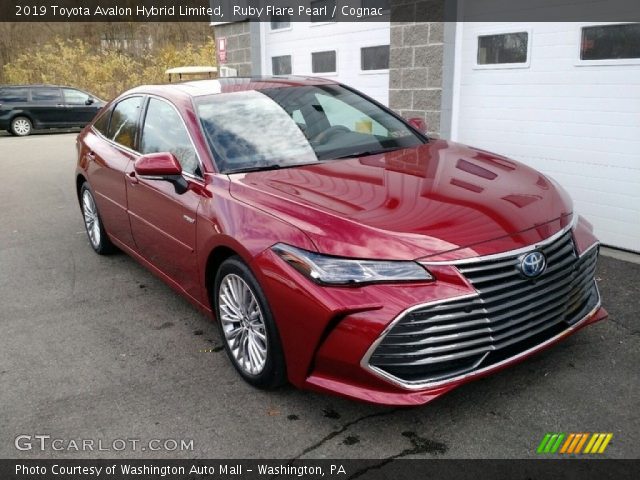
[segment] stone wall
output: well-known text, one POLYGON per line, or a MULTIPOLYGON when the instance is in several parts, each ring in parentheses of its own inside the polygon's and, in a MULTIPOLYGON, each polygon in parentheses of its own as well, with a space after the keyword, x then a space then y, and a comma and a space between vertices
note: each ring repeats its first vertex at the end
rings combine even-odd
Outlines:
POLYGON ((389 106, 405 118, 422 117, 427 124, 429 135, 441 136, 441 123, 443 88, 443 65, 445 37, 445 22, 404 23, 392 21, 391 26, 389 97, 389 106))
POLYGON ((217 25, 213 29, 216 38, 226 37, 227 61, 223 65, 237 69, 239 76, 249 76, 256 73, 252 71, 251 31, 251 25, 249 21, 217 25))

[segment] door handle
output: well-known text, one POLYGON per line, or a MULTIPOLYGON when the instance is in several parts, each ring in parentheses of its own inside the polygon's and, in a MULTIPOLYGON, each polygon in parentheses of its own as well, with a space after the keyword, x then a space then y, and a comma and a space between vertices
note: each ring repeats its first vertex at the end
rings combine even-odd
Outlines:
POLYGON ((132 185, 138 184, 139 182, 139 181, 136 175, 135 171, 130 171, 126 176, 126 177, 132 185))

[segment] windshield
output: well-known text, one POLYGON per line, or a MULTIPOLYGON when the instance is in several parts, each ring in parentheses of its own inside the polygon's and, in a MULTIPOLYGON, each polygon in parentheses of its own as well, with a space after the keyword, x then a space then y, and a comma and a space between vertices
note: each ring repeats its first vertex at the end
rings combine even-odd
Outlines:
POLYGON ((287 167, 352 156, 363 156, 385 151, 415 146, 424 143, 424 139, 415 134, 409 127, 386 111, 359 95, 339 85, 286 87, 219 94, 198 98, 196 104, 199 117, 219 170, 225 173, 240 171, 287 167))

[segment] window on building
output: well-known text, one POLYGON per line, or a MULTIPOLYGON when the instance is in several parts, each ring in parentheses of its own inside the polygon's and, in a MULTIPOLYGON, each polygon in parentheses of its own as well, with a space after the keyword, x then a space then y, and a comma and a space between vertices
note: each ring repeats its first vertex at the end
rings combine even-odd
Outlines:
POLYGON ((390 0, 362 0, 362 7, 367 8, 372 8, 379 9, 384 12, 385 11, 389 11, 390 9, 390 0))
POLYGON ((389 55, 390 49, 389 45, 381 45, 377 46, 365 47, 361 48, 361 70, 365 71, 368 70, 384 70, 389 68, 389 55))
POLYGON ((140 113, 140 109, 142 102, 142 97, 130 97, 123 100, 117 104, 112 114, 108 134, 108 138, 130 149, 134 149, 138 127, 138 121, 140 113))
POLYGON ((336 60, 336 51, 325 51, 321 52, 312 52, 312 73, 334 73, 337 71, 336 60))
POLYGON ((272 75, 290 75, 292 72, 292 64, 290 55, 286 55, 284 56, 278 56, 272 57, 272 75))
POLYGON ((620 24, 589 26, 582 28, 580 55, 580 60, 610 60, 640 58, 640 23, 630 23, 628 24, 620 24))
POLYGON ((516 64, 522 64, 527 63, 528 57, 528 46, 529 36, 528 32, 516 32, 509 33, 486 35, 482 35, 478 37, 477 65, 483 65, 516 64))
POLYGON ((279 30, 289 28, 291 23, 290 20, 290 16, 288 13, 283 15, 271 15, 271 30, 279 30))
POLYGON ((179 162, 184 172, 190 175, 201 176, 198 158, 182 119, 173 107, 164 101, 151 98, 148 105, 140 143, 140 151, 144 154, 163 152, 171 152, 179 162))
POLYGON ((317 14, 312 14, 310 18, 310 22, 330 22, 335 20, 334 12, 336 11, 336 0, 314 0, 310 2, 310 6, 313 12, 320 12, 317 14))

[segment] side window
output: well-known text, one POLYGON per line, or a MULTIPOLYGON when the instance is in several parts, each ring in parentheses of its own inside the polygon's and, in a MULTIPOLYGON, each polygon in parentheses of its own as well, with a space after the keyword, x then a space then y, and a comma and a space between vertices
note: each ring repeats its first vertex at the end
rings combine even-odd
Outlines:
POLYGON ((81 91, 74 89, 65 88, 63 91, 64 98, 66 104, 75 105, 86 105, 87 101, 90 97, 89 95, 81 91))
POLYGON ((184 172, 196 176, 202 176, 197 156, 182 120, 174 108, 166 102, 151 98, 148 105, 141 140, 140 149, 142 154, 162 152, 172 152, 180 163, 184 172))
POLYGON ((27 88, 12 88, 8 88, 0 89, 0 103, 26 103, 28 100, 28 92, 27 88))
POLYGON ((108 138, 128 148, 134 149, 137 130, 137 124, 139 117, 142 101, 142 97, 130 97, 118 103, 113 111, 107 137, 108 138))
POLYGON ((31 94, 33 102, 58 103, 62 103, 62 99, 61 94, 59 88, 43 87, 36 88, 32 88, 31 94))
POLYGON ((93 125, 96 130, 106 137, 108 134, 109 121, 111 116, 111 109, 110 109, 103 112, 96 120, 93 125))

